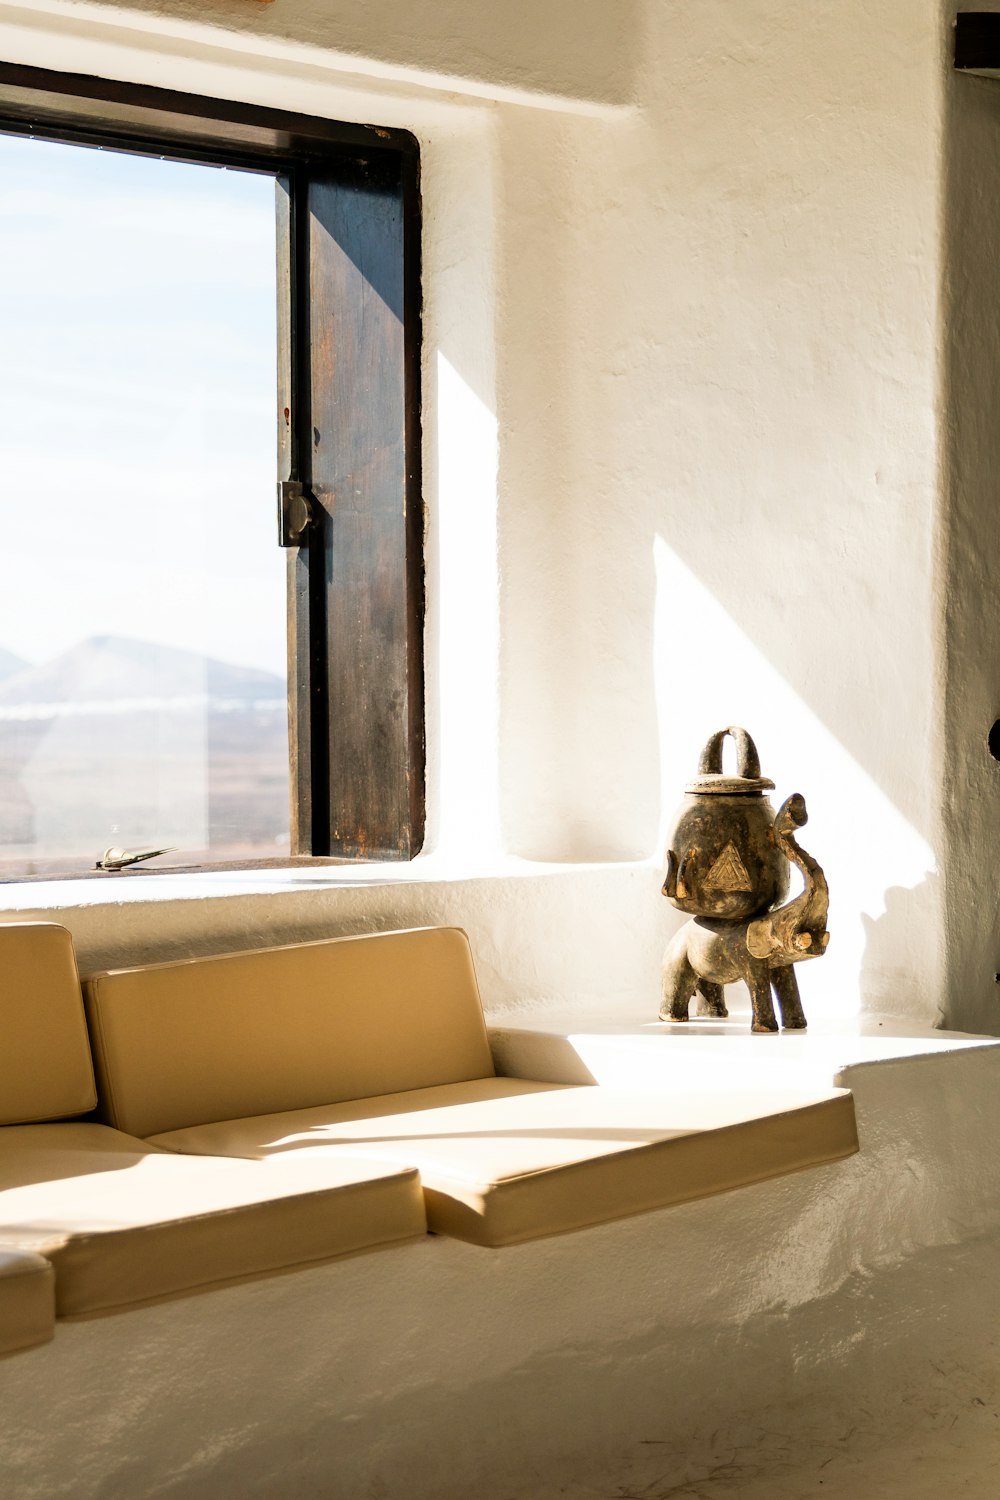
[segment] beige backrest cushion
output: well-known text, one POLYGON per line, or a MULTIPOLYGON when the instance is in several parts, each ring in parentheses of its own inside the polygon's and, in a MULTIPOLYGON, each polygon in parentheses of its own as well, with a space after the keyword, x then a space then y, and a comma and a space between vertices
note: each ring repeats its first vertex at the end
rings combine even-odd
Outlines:
POLYGON ((85 987, 103 1116, 118 1128, 139 1137, 214 1121, 288 1110, 487 1076, 494 1073, 467 935, 458 928, 433 928, 334 940, 115 971, 90 977, 85 987))
POLYGON ((96 1102, 95 1081, 72 936, 64 927, 51 923, 29 922, 0 926, 0 1124, 14 1124, 77 1115, 93 1109, 96 1102))

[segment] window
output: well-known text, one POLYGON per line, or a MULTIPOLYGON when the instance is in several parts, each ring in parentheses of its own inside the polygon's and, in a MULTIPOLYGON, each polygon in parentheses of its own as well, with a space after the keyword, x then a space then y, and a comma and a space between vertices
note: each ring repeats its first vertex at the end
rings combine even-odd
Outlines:
POLYGON ((7 544, 0 572, 0 876, 85 868, 105 847, 176 846, 183 864, 292 856, 401 859, 417 853, 423 835, 422 524, 419 457, 419 220, 417 148, 411 136, 24 68, 0 67, 0 170, 6 181, 0 261, 6 259, 0 469, 7 544), (273 519, 274 412, 278 430, 278 527, 273 519))

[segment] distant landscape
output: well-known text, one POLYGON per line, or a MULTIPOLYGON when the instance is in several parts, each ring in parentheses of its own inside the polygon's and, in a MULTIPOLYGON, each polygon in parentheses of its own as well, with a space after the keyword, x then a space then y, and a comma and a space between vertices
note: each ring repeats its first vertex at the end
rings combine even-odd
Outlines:
POLYGON ((281 676, 156 643, 119 636, 93 636, 46 662, 30 664, 0 647, 0 874, 11 876, 88 869, 109 844, 129 848, 178 845, 178 853, 159 864, 246 859, 288 854, 287 686, 281 676))

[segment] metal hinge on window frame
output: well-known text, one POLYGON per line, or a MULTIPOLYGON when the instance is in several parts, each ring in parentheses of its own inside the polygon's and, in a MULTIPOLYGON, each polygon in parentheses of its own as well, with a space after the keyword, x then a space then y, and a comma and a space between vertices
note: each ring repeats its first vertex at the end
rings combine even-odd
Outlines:
POLYGON ((278 524, 279 546, 286 548, 302 545, 306 539, 306 535, 315 520, 315 502, 301 481, 284 480, 278 482, 278 524))

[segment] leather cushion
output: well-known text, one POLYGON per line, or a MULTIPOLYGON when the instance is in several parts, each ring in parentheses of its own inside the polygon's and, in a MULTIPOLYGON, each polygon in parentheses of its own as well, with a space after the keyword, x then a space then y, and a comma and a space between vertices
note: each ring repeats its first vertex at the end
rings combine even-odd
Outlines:
POLYGON ((84 1113, 94 1108, 96 1101, 95 1081, 77 966, 71 934, 62 926, 34 921, 0 926, 0 1125, 42 1120, 84 1113))
POLYGON ((430 1229, 479 1244, 499 1247, 702 1197, 849 1155, 858 1148, 852 1095, 843 1090, 810 1093, 733 1091, 681 1095, 492 1078, 285 1114, 231 1121, 156 1136, 155 1143, 172 1150, 258 1158, 343 1153, 418 1167, 424 1188, 430 1229))
POLYGON ((180 1158, 99 1124, 74 1123, 10 1127, 0 1133, 0 1244, 45 1255, 55 1268, 58 1315, 68 1316, 113 1310, 222 1283, 321 1261, 425 1234, 425 1220, 417 1173, 408 1166, 347 1158, 261 1162, 180 1158))
POLYGON ((438 928, 324 941, 122 970, 92 976, 85 986, 104 1117, 119 1128, 139 1137, 226 1118, 298 1108, 483 1076, 494 1072, 468 940, 460 929, 438 928))

